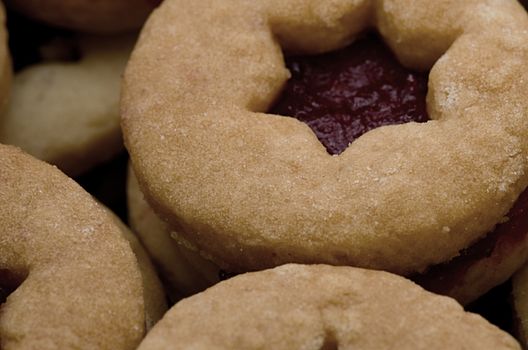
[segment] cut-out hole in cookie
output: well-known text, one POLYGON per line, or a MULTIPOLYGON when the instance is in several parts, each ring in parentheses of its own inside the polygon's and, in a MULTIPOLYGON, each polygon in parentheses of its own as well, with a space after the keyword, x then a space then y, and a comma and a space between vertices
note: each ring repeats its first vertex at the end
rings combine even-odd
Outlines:
POLYGON ((410 122, 425 122, 429 120, 426 109, 427 74, 408 70, 399 63, 394 55, 377 34, 371 33, 365 35, 346 48, 325 54, 313 56, 294 56, 286 58, 286 64, 292 75, 277 102, 271 109, 270 113, 294 117, 308 124, 331 155, 340 154, 357 138, 368 131, 381 126, 399 124, 410 122))
POLYGON ((5 303, 9 295, 13 292, 22 284, 26 277, 26 275, 24 274, 13 273, 12 271, 5 269, 0 269, 0 306, 5 303))

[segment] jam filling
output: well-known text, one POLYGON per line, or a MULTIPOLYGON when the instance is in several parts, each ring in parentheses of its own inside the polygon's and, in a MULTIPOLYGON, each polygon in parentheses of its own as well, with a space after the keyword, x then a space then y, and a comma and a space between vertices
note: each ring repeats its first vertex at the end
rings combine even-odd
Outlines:
POLYGON ((460 255, 448 262, 430 267, 424 274, 412 276, 411 278, 426 289, 445 294, 462 282, 466 271, 474 264, 485 259, 489 259, 498 264, 507 256, 510 250, 528 238, 528 188, 519 197, 507 215, 508 221, 498 224, 492 232, 488 233, 485 237, 469 247, 461 251, 460 255))
POLYGON ((410 71, 401 65, 390 50, 376 34, 368 34, 344 49, 316 56, 294 56, 286 58, 286 65, 292 75, 279 99, 271 109, 270 113, 294 117, 309 125, 330 154, 340 154, 356 139, 368 131, 381 126, 399 124, 410 122, 426 122, 428 118, 425 100, 427 92, 427 74, 410 71))

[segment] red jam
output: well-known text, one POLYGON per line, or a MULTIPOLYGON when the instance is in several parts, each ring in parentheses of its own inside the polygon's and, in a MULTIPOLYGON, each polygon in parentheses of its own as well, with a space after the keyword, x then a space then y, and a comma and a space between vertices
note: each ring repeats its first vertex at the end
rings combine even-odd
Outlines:
POLYGON ((464 282, 465 272, 477 263, 486 260, 498 264, 503 260, 516 245, 522 244, 528 237, 528 188, 519 197, 507 215, 508 221, 497 225, 494 230, 485 237, 466 249, 462 250, 459 256, 446 263, 433 266, 424 274, 413 276, 412 279, 425 288, 432 291, 443 294, 448 294, 450 290, 464 282))
POLYGON ((339 154, 345 150, 351 142, 369 130, 385 125, 398 124, 409 122, 426 122, 428 118, 425 100, 427 89, 427 74, 409 71, 400 64, 390 50, 376 34, 369 34, 358 40, 346 48, 326 54, 314 56, 295 56, 286 58, 286 65, 292 74, 280 98, 269 113, 295 117, 309 125, 330 154, 339 154))

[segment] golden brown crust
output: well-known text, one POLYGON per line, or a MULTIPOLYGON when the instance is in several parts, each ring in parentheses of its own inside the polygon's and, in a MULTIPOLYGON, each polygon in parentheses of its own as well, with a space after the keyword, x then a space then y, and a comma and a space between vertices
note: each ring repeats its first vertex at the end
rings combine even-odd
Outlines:
POLYGON ((319 1, 297 0, 293 4, 278 1, 250 2, 239 0, 168 0, 149 18, 126 70, 122 97, 122 123, 126 144, 142 188, 153 208, 181 229, 185 239, 212 256, 217 264, 232 271, 263 268, 290 261, 356 265, 402 273, 424 270, 428 266, 447 260, 488 232, 501 220, 528 182, 528 147, 527 100, 522 92, 528 90, 527 59, 528 17, 516 1, 394 0, 319 1), (367 24, 375 25, 403 63, 415 68, 431 68, 427 109, 433 121, 378 128, 360 137, 339 156, 329 156, 308 126, 294 119, 260 113, 269 107, 288 77, 279 48, 308 54, 345 46, 367 24))
POLYGON ((200 292, 219 281, 219 268, 209 261, 203 258, 194 251, 179 243, 171 237, 171 230, 168 225, 157 216, 145 200, 136 179, 131 167, 129 167, 127 182, 127 193, 128 215, 131 228, 135 231, 159 269, 166 283, 171 298, 175 301, 187 296, 200 292))
POLYGON ((72 0, 65 1, 60 0, 6 0, 6 4, 25 15, 52 25, 90 33, 113 33, 129 31, 141 27, 141 26, 153 8, 152 1, 146 0, 72 0))
POLYGON ((133 253, 111 216, 72 180, 53 167, 35 159, 10 146, 0 146, 0 216, 1 220, 0 249, 0 270, 7 270, 23 283, 12 293, 1 307, 0 320, 0 348, 5 349, 135 349, 145 331, 144 306, 141 276, 133 253))
POLYGON ((285 265, 275 269, 242 275, 220 283, 197 295, 184 300, 174 306, 150 332, 140 346, 139 350, 187 349, 366 349, 521 349, 516 341, 509 335, 490 324, 480 316, 464 312, 461 306, 452 299, 432 294, 403 278, 389 273, 348 267, 285 265))
POLYGON ((103 36, 80 36, 77 41, 83 58, 78 62, 59 63, 55 62, 46 62, 31 66, 18 73, 15 77, 11 99, 6 114, 0 117, 0 142, 17 146, 33 156, 57 166, 70 176, 77 176, 94 166, 110 159, 120 152, 123 148, 119 119, 119 95, 122 74, 137 35, 103 36))

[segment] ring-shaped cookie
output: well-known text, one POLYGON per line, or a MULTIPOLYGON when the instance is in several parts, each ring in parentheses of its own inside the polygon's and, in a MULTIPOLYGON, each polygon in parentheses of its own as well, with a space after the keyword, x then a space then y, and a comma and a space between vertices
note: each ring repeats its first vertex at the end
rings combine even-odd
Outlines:
POLYGON ((422 271, 431 265, 446 261, 491 230, 504 216, 528 183, 528 144, 527 101, 523 92, 528 90, 527 59, 528 17, 516 1, 389 0, 325 1, 308 0, 255 2, 202 0, 198 1, 166 0, 147 22, 126 71, 122 99, 122 124, 127 147, 143 191, 156 210, 178 228, 184 238, 229 271, 259 269, 290 261, 356 265, 402 273, 422 271), (329 156, 310 129, 297 120, 264 113, 274 101, 288 77, 280 49, 298 53, 317 53, 343 47, 361 32, 374 25, 402 63, 410 67, 430 70, 427 110, 432 121, 377 128, 360 137, 338 156, 329 156))
POLYGON ((60 0, 7 0, 6 5, 29 17, 52 25, 89 33, 113 33, 129 31, 140 27, 154 7, 153 1, 145 0, 70 0, 66 1, 60 0))
POLYGON ((136 258, 129 244, 123 237, 119 227, 108 213, 73 181, 53 167, 35 159, 10 146, 0 146, 0 219, 0 288, 14 289, 0 309, 0 346, 4 349, 135 349, 145 332, 144 298, 141 275, 136 258))
POLYGON ((137 349, 144 350, 191 349, 361 349, 520 349, 519 345, 511 336, 490 324, 480 316, 464 312, 461 306, 452 299, 430 293, 404 278, 384 272, 345 267, 318 265, 307 266, 289 264, 269 270, 245 274, 220 283, 201 293, 186 299, 175 305, 152 330, 137 349))

